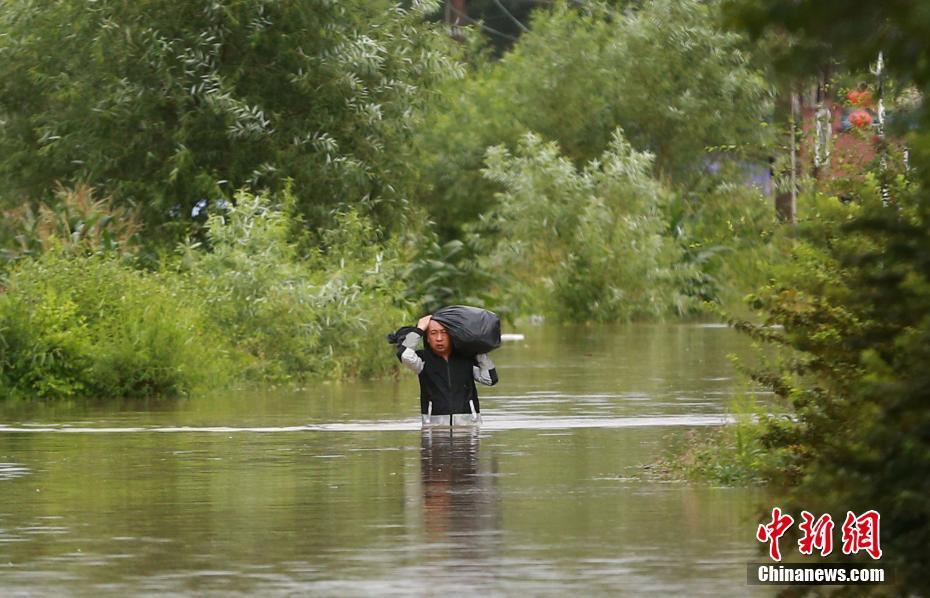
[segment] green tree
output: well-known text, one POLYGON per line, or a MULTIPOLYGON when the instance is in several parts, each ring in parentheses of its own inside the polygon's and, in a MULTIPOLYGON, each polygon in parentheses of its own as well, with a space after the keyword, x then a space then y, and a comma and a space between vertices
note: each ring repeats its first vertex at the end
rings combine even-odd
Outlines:
POLYGON ((736 156, 753 157, 767 138, 766 127, 760 126, 770 109, 769 88, 760 69, 752 64, 744 37, 721 29, 716 3, 654 0, 624 14, 595 3, 579 8, 568 2, 534 11, 530 29, 500 61, 479 67, 465 82, 453 84, 445 110, 432 112, 418 136, 425 188, 419 195, 447 236, 454 236, 462 223, 473 219, 490 205, 496 186, 481 178, 480 171, 487 146, 503 144, 513 150, 527 130, 558 143, 567 158, 580 165, 599 156, 610 144, 613 131, 619 126, 634 149, 654 154, 653 173, 677 185, 688 186, 703 170, 709 147, 736 148, 736 156))
POLYGON ((50 3, 31 0, 11 0, 0 15, 0 169, 1 202, 7 206, 48 198, 57 180, 66 185, 88 183, 123 206, 140 208, 150 236, 164 223, 158 234, 176 239, 196 202, 232 196, 239 187, 279 189, 287 177, 295 181, 301 211, 315 222, 341 203, 374 207, 375 213, 394 214, 404 198, 404 185, 411 175, 402 149, 416 111, 426 103, 436 82, 463 73, 450 54, 451 43, 440 28, 425 23, 424 15, 436 9, 436 2, 414 2, 408 11, 384 1, 198 0, 182 3, 159 0, 140 2, 66 0, 50 3))
POLYGON ((633 150, 618 129, 604 154, 580 170, 560 154, 556 145, 528 134, 513 155, 501 146, 489 149, 485 176, 504 186, 496 205, 479 226, 493 231, 494 243, 483 262, 485 270, 499 273, 500 287, 499 299, 505 304, 520 306, 524 312, 552 314, 569 321, 610 321, 643 317, 659 317, 672 312, 684 313, 692 306, 678 292, 678 279, 685 274, 679 266, 680 250, 666 233, 662 208, 669 194, 650 174, 652 156, 633 150))
MULTIPOLYGON (((796 508, 881 512, 882 563, 895 569, 898 593, 919 595, 930 591, 926 571, 930 563, 930 528, 925 524, 930 517, 930 413, 928 405, 930 341, 930 196, 927 192, 930 141, 925 103, 919 100, 917 125, 904 139, 912 149, 912 169, 906 171, 890 152, 877 170, 845 181, 856 189, 848 206, 833 198, 811 198, 791 267, 777 275, 773 283, 756 296, 754 303, 766 316, 766 324, 779 324, 781 329, 750 327, 751 334, 794 350, 792 360, 759 376, 789 400, 794 418, 768 424, 765 440, 786 467, 785 481, 795 484, 790 498, 796 508)), ((740 1, 730 4, 736 23, 759 35, 774 31, 793 40, 783 68, 796 75, 808 75, 812 69, 834 64, 862 71, 883 52, 888 75, 902 84, 915 86, 924 98, 930 90, 930 64, 927 60, 926 32, 930 30, 930 14, 923 5, 914 3, 854 3, 777 0, 773 2, 740 1)))

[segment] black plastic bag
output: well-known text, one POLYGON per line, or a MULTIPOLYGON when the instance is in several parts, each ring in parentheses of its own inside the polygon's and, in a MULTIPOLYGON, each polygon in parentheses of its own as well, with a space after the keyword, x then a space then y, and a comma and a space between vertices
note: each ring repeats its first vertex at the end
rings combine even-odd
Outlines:
POLYGON ((458 305, 453 305, 441 309, 432 314, 432 318, 444 326, 452 339, 453 347, 458 353, 470 356, 491 351, 501 346, 501 326, 499 317, 493 312, 481 308, 458 305))

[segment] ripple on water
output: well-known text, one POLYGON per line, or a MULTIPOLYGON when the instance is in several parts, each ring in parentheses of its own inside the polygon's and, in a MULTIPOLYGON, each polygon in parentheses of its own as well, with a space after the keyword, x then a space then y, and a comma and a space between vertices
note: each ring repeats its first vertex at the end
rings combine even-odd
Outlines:
POLYGON ((0 463, 0 481, 2 481, 14 479, 28 475, 32 473, 30 469, 22 465, 14 463, 0 463))
MULTIPOLYGON (((503 414, 485 418, 479 429, 490 431, 517 430, 553 430, 587 428, 617 428, 695 426, 717 426, 732 422, 733 418, 726 415, 668 415, 621 417, 599 416, 537 416, 526 414, 503 414)), ((129 427, 121 428, 50 426, 43 428, 32 428, 14 427, 0 425, 0 433, 57 433, 80 434, 175 433, 265 433, 407 431, 421 430, 421 422, 415 419, 395 420, 361 421, 274 427, 195 427, 191 426, 175 427, 129 427)), ((323 455, 324 458, 339 458, 345 455, 323 455)))

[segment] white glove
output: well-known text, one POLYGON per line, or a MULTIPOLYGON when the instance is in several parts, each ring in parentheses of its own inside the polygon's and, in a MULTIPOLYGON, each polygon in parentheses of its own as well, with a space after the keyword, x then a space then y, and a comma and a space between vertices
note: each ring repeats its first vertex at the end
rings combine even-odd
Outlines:
POLYGON ((422 334, 415 332, 409 332, 401 343, 405 348, 410 349, 416 349, 419 342, 422 337, 422 334))
POLYGON ((475 357, 477 364, 483 369, 487 370, 494 369, 494 365, 487 354, 477 354, 475 357))

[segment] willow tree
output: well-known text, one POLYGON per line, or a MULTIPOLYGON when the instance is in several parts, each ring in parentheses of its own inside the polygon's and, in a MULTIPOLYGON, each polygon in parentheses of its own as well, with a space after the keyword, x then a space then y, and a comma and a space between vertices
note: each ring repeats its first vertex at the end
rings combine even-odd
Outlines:
POLYGON ((117 0, 40 2, 33 0, 10 0, 0 16, 0 206, 48 198, 56 184, 90 183, 122 205, 140 207, 149 231, 172 239, 199 202, 231 197, 238 187, 278 189, 286 179, 294 179, 299 209, 317 222, 337 204, 369 204, 387 220, 404 197, 403 185, 409 176, 403 155, 408 128, 437 81, 462 74, 449 53, 451 43, 438 25, 428 25, 423 14, 437 10, 436 2, 414 2, 406 11, 385 1, 212 0, 127 2, 117 0))

